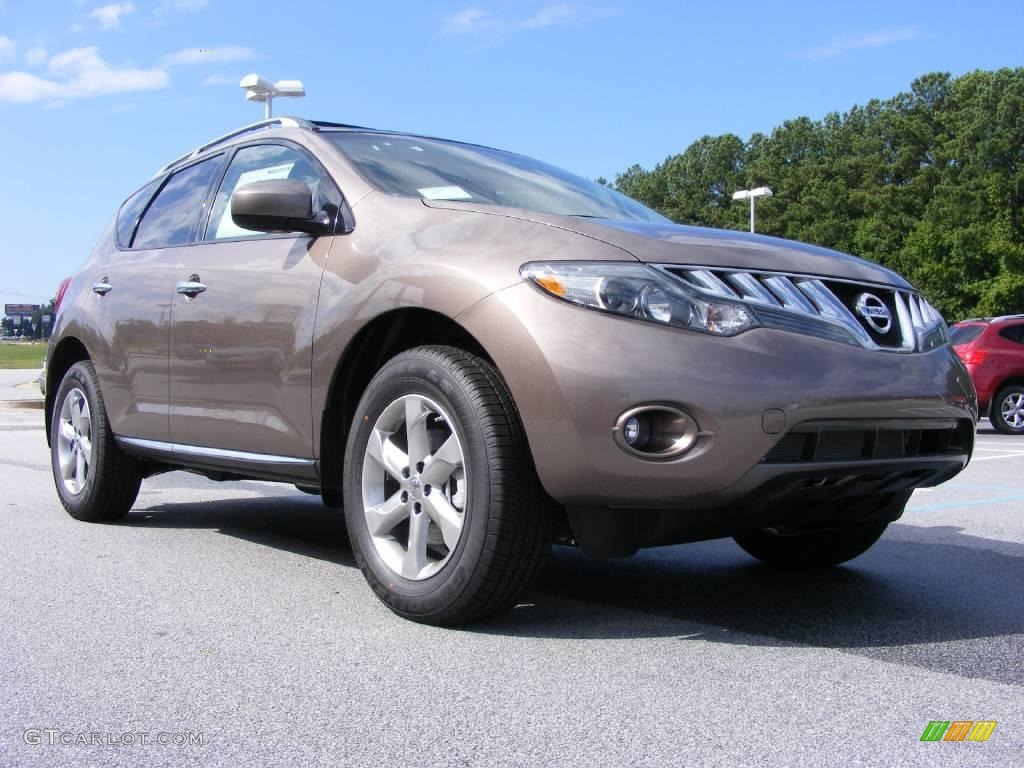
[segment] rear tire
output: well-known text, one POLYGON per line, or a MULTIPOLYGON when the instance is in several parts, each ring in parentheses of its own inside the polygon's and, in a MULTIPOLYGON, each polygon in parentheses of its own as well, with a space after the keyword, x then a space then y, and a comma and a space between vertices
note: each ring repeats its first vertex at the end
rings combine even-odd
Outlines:
POLYGON ((141 482, 139 463, 119 450, 109 424, 96 373, 91 362, 83 361, 75 364, 67 371, 57 391, 51 416, 51 464, 58 496, 67 512, 75 519, 88 522, 111 522, 121 519, 129 512, 137 497, 141 482))
POLYGON ((735 534, 734 539, 747 553, 773 567, 790 570, 804 570, 830 567, 850 560, 862 554, 875 544, 887 527, 887 521, 866 521, 833 528, 803 532, 772 528, 755 529, 735 534))
POLYGON ((519 416, 507 387, 493 366, 477 356, 452 347, 432 346, 413 349, 394 357, 374 376, 358 405, 346 448, 344 471, 346 521, 356 561, 378 597, 395 613, 413 621, 436 625, 466 624, 508 611, 533 584, 550 543, 546 497, 536 476, 519 416))
POLYGON ((1024 385, 1012 384, 1003 388, 997 393, 992 402, 990 416, 990 421, 993 427, 1000 433, 1010 435, 1024 435, 1024 385))

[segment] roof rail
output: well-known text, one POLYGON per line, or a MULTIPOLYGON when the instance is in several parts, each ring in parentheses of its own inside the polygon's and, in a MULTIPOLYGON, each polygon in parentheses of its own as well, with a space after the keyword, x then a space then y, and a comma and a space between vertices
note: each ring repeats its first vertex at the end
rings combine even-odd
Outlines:
POLYGON ((1001 321, 1017 319, 1024 318, 1024 314, 1011 314, 1009 315, 998 316, 993 318, 993 322, 997 322, 1001 321))
POLYGON ((156 175, 162 174, 198 155, 224 142, 247 133, 271 127, 294 127, 315 130, 315 125, 301 118, 291 117, 278 117, 256 122, 227 133, 205 143, 165 165, 158 171, 156 175))

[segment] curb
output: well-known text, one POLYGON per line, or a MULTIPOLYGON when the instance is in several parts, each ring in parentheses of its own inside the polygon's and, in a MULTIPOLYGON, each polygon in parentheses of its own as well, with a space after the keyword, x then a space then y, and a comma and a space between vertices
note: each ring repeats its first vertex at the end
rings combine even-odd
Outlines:
POLYGON ((40 399, 38 400, 32 399, 30 400, 20 400, 0 401, 0 410, 43 410, 45 406, 45 401, 40 399))

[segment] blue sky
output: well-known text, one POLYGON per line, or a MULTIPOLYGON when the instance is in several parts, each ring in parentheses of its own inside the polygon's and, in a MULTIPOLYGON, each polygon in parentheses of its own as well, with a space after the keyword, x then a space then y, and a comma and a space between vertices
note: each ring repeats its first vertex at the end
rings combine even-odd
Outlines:
POLYGON ((0 193, 4 286, 0 302, 32 301, 53 296, 57 282, 81 264, 120 202, 164 163, 206 139, 262 116, 261 106, 245 102, 237 80, 249 72, 306 82, 307 99, 277 102, 277 112, 459 138, 523 152, 591 177, 612 176, 635 162, 649 167, 704 134, 765 132, 785 118, 822 115, 905 89, 915 76, 937 70, 953 72, 1024 65, 1024 4, 1019 0, 964 2, 706 2, 593 0, 476 0, 421 2, 259 2, 255 0, 0 0, 0 129, 5 152, 0 193))

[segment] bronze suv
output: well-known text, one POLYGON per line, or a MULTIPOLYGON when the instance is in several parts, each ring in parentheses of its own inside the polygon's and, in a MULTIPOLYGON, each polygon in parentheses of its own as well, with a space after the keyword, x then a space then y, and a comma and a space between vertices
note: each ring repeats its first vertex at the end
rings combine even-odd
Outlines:
POLYGON ((596 557, 628 556, 643 547, 729 536, 765 563, 796 569, 833 565, 864 553, 902 512, 913 489, 937 485, 963 470, 972 452, 977 403, 968 373, 954 353, 941 315, 897 273, 848 255, 774 238, 678 225, 617 192, 524 156, 465 143, 293 118, 277 118, 219 137, 171 163, 125 201, 85 264, 60 287, 56 324, 48 351, 46 419, 57 491, 66 510, 79 521, 113 521, 129 514, 144 477, 182 468, 218 480, 256 478, 294 484, 344 512, 355 558, 375 592, 396 614, 430 624, 466 623, 508 610, 530 585, 552 543, 571 544, 596 557))

